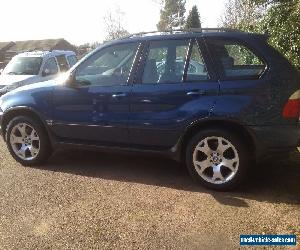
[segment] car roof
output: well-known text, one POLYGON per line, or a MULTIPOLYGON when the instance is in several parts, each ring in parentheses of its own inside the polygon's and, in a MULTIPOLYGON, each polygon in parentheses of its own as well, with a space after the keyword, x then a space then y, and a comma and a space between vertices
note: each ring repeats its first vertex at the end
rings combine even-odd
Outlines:
POLYGON ((57 50, 54 50, 50 51, 31 51, 19 53, 19 54, 14 57, 36 57, 47 58, 55 56, 66 55, 68 56, 73 55, 75 56, 76 55, 75 52, 71 51, 57 50))
POLYGON ((105 45, 109 45, 126 43, 133 42, 140 42, 145 41, 162 40, 160 41, 171 39, 186 39, 202 37, 214 37, 229 38, 227 39, 233 38, 242 40, 246 40, 250 39, 255 38, 266 40, 268 36, 266 34, 252 33, 245 32, 239 31, 234 31, 230 30, 225 32, 220 31, 200 32, 190 32, 188 31, 175 33, 169 32, 151 32, 139 33, 131 35, 127 37, 111 41, 106 43, 105 45))

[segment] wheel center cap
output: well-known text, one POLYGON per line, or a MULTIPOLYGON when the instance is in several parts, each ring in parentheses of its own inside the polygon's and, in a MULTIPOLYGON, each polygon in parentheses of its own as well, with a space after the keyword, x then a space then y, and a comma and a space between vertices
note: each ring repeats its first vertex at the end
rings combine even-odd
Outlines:
POLYGON ((211 162, 215 164, 219 164, 221 162, 221 158, 219 154, 217 152, 213 152, 211 155, 211 162))
POLYGON ((213 162, 216 163, 218 162, 219 158, 217 156, 213 156, 212 159, 213 162))
POLYGON ((27 138, 23 141, 27 144, 30 144, 31 142, 32 141, 28 138, 27 138))

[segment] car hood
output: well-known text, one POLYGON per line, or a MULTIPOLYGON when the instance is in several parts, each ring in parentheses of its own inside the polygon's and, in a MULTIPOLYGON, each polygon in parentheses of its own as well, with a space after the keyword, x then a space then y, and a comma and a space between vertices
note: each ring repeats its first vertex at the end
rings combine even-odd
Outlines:
POLYGON ((55 80, 44 81, 22 86, 14 90, 9 92, 9 93, 14 94, 20 92, 35 90, 40 89, 44 89, 53 87, 59 85, 63 84, 64 83, 60 80, 54 79, 55 80))
POLYGON ((18 82, 29 83, 27 84, 32 83, 38 81, 39 78, 40 80, 40 76, 36 75, 0 75, 0 86, 3 87, 9 85, 11 85, 18 82))
POLYGON ((0 97, 0 107, 3 111, 13 106, 21 106, 34 104, 35 97, 36 98, 42 98, 44 99, 51 94, 56 85, 64 84, 64 82, 60 81, 52 80, 48 80, 50 81, 46 81, 27 85, 20 87, 5 94, 0 97))
POLYGON ((37 83, 26 85, 11 91, 5 94, 0 97, 0 107, 3 113, 10 108, 15 107, 30 107, 34 109, 38 109, 38 105, 39 105, 48 101, 50 96, 52 96, 53 90, 58 83, 55 81, 52 80, 48 81, 37 83))

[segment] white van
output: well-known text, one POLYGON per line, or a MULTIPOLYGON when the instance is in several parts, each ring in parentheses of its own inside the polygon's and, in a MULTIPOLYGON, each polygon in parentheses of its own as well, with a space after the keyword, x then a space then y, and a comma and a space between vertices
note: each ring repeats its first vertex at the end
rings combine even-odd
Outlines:
POLYGON ((0 96, 12 90, 22 86, 38 82, 46 81, 54 78, 60 73, 67 71, 71 67, 77 62, 76 54, 72 51, 52 50, 54 51, 41 51, 25 52, 17 55, 13 57, 9 63, 5 67, 0 76, 0 96))

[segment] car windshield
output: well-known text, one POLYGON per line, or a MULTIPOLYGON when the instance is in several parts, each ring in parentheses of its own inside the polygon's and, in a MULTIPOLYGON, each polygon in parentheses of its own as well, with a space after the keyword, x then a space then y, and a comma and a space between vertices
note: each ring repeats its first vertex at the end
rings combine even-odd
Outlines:
POLYGON ((42 62, 42 58, 38 57, 15 57, 8 63, 3 72, 3 74, 18 75, 38 75, 42 62))

